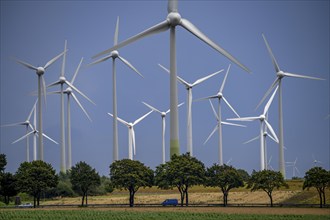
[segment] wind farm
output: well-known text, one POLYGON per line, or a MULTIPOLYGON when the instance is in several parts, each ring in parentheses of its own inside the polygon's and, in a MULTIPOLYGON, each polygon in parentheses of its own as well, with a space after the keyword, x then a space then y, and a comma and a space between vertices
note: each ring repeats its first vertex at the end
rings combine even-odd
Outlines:
MULTIPOLYGON (((292 17, 292 5, 271 3, 263 8, 264 13, 258 15, 252 8, 262 8, 259 2, 243 3, 254 5, 245 12, 238 2, 169 1, 149 2, 130 2, 70 3, 81 6, 81 13, 75 13, 74 19, 69 16, 71 7, 63 9, 57 2, 54 12, 63 11, 63 17, 55 19, 49 5, 34 3, 36 8, 46 14, 42 21, 35 15, 27 15, 26 11, 33 10, 33 6, 22 6, 24 11, 20 10, 17 3, 2 3, 4 7, 16 5, 2 15, 1 25, 7 34, 2 31, 1 70, 1 126, 25 117, 37 98, 28 94, 38 88, 38 102, 35 109, 28 117, 31 122, 32 115, 36 114, 36 127, 32 122, 27 133, 24 126, 12 128, 1 128, 1 153, 8 155, 8 169, 14 171, 27 157, 25 149, 30 147, 32 138, 10 144, 21 135, 40 132, 57 141, 59 145, 43 140, 43 135, 38 137, 36 158, 51 163, 59 171, 65 171, 78 161, 87 161, 103 174, 108 175, 108 165, 119 159, 128 158, 141 161, 153 168, 169 160, 171 155, 189 152, 209 166, 215 163, 222 164, 232 157, 231 164, 249 171, 267 169, 270 160, 264 151, 257 153, 266 134, 276 142, 267 142, 267 155, 271 155, 272 169, 285 173, 287 158, 299 158, 297 165, 301 175, 312 166, 329 167, 329 130, 329 120, 324 119, 329 113, 329 74, 328 33, 322 34, 328 25, 319 12, 305 13, 310 9, 302 3, 301 9, 295 12, 298 21, 292 17), (261 129, 258 123, 245 123, 246 128, 227 126, 221 130, 224 119, 249 115, 258 115, 260 109, 255 110, 256 106, 264 107, 266 101, 272 94, 272 104, 267 105, 268 117, 262 112, 270 127, 261 129), (137 154, 134 155, 134 137, 127 138, 127 126, 116 125, 120 120, 133 119, 142 112, 146 112, 146 106, 140 104, 143 100, 153 112, 137 128, 137 154), (221 94, 221 116, 217 106, 210 107, 210 102, 189 102, 187 89, 198 82, 202 83, 194 89, 194 98, 209 97, 217 91, 221 94), (50 95, 43 80, 56 86, 62 96, 50 95), (244 142, 256 136, 258 131, 260 142, 249 142, 249 146, 244 146, 244 142), (283 21, 276 20, 274 9, 283 11, 283 21), (179 100, 186 100, 185 105, 187 112, 179 110, 179 100), (159 64, 169 67, 170 76, 164 73, 159 64), (282 68, 293 72, 309 74, 308 76, 282 72, 282 68), (38 34, 27 28, 32 25, 43 32, 38 34), (221 73, 208 75, 218 69, 227 69, 226 74, 221 73), (312 163, 312 153, 321 163, 312 163), (32 75, 32 70, 38 74, 38 83, 32 75), (64 26, 62 30, 55 33, 53 28, 64 26), (22 15, 12 19, 9 13, 22 15), (73 98, 77 105, 69 105, 73 98), (303 28, 299 27, 300 22, 307 25, 303 28), (113 119, 108 116, 107 111, 114 115, 113 119), (293 79, 297 77, 317 80, 293 79), (125 65, 117 64, 119 58, 125 65), (79 93, 84 99, 76 99, 79 93), (221 159, 220 151, 227 160, 221 159), (10 28, 17 25, 16 32, 10 28), (284 145, 289 147, 284 154, 284 145), (97 14, 94 18, 86 15, 97 14), (76 79, 78 68, 81 72, 76 79), (120 40, 119 35, 119 16, 120 20, 120 40), (273 77, 275 67, 276 81, 273 77), (220 147, 220 140, 214 134, 222 138, 220 147), (69 42, 69 51, 65 39, 69 42), (231 106, 226 107, 222 101, 231 106), (71 138, 74 145, 71 149, 71 138)), ((291 169, 285 174, 290 178, 293 174, 291 169)), ((220 100, 218 95, 213 103, 220 100)))

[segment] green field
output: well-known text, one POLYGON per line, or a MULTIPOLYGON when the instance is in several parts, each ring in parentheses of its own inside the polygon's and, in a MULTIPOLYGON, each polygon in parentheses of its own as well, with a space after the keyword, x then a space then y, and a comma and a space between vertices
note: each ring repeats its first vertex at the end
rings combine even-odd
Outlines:
POLYGON ((329 216, 325 215, 267 215, 245 214, 234 214, 212 213, 202 213, 180 212, 143 212, 127 211, 83 210, 0 210, 0 220, 48 220, 56 219, 77 220, 95 220, 93 219, 101 220, 105 219, 120 220, 140 219, 165 220, 171 219, 190 220, 201 220, 199 219, 208 220, 218 219, 225 220, 247 220, 251 219, 256 220, 295 220, 297 219, 302 220, 306 219, 307 220, 313 219, 314 220, 329 220, 329 216))

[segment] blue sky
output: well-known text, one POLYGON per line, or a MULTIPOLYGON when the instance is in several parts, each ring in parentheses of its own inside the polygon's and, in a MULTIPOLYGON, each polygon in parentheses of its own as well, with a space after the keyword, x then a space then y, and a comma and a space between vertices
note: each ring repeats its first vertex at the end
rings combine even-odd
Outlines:
MULTIPOLYGON (((322 163, 324 168, 329 169, 329 119, 325 119, 330 112, 329 107, 329 1, 179 1, 179 11, 182 17, 189 20, 211 39, 227 50, 251 70, 251 75, 233 64, 223 92, 229 102, 241 116, 256 116, 261 114, 262 109, 254 110, 260 100, 275 78, 275 72, 261 35, 265 34, 279 65, 284 71, 324 78, 325 81, 285 78, 283 82, 284 141, 286 148, 285 161, 293 161, 298 157, 297 166, 301 176, 313 166, 313 156, 322 163)), ((37 77, 35 73, 13 61, 9 57, 16 57, 34 65, 44 65, 47 61, 63 51, 64 41, 68 41, 66 76, 70 80, 80 60, 84 56, 84 64, 74 84, 95 102, 96 107, 79 95, 79 99, 92 118, 90 123, 78 106, 72 103, 72 133, 73 163, 84 160, 102 174, 108 175, 112 156, 112 118, 106 114, 112 111, 112 65, 110 61, 86 68, 92 56, 112 46, 116 20, 120 16, 119 37, 120 42, 164 20, 167 15, 167 1, 1 1, 1 116, 0 125, 25 121, 36 98, 30 94, 37 89, 37 77)), ((162 110, 169 109, 169 75, 157 66, 158 62, 169 68, 169 31, 138 41, 119 50, 120 55, 133 64, 145 77, 140 77, 121 62, 117 62, 118 116, 128 121, 133 121, 150 110, 140 102, 144 101, 162 110)), ((190 83, 200 78, 221 69, 226 69, 231 62, 182 28, 177 27, 177 57, 178 75, 190 83)), ((231 165, 250 171, 259 169, 259 141, 244 145, 242 143, 258 135, 259 122, 246 123, 247 128, 223 127, 223 156, 225 162, 232 158, 231 165)), ((193 139, 194 155, 208 166, 218 162, 217 135, 213 136, 206 145, 202 144, 217 123, 207 101, 193 102, 193 139)), ((154 112, 135 127, 137 153, 135 158, 154 169, 161 161, 161 117, 154 112)), ((25 141, 12 145, 12 141, 23 135, 25 131, 23 127, 1 127, 1 153, 6 153, 8 162, 7 170, 14 173, 25 158, 25 141)), ((44 132, 60 142, 60 97, 55 95, 49 95, 44 110, 44 132)), ((225 74, 221 73, 193 89, 193 99, 217 94, 225 74)), ((60 147, 45 140, 45 160, 58 170, 60 165, 60 147)), ((128 131, 122 124, 118 124, 119 134, 119 158, 126 158, 128 154, 128 131)), ((186 105, 179 109, 181 154, 186 151, 186 105)), ((58 79, 61 67, 61 59, 51 66, 45 74, 45 79, 48 84, 58 79)), ((269 121, 278 134, 278 100, 277 95, 269 111, 269 121)), ((268 141, 268 157, 272 156, 272 167, 278 170, 278 145, 268 141)), ((186 89, 178 83, 179 102, 186 101, 186 89)), ((223 104, 222 111, 223 119, 236 116, 223 104)), ((169 116, 166 133, 167 161, 169 158, 169 116)), ((287 169, 287 176, 291 178, 292 170, 287 169)))

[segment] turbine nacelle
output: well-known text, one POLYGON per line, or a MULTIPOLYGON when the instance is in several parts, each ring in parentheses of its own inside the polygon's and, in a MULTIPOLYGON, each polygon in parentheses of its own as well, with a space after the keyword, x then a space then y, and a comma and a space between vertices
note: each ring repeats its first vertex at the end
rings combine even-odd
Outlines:
POLYGON ((68 95, 72 93, 72 89, 73 88, 69 87, 63 92, 67 94, 68 94, 68 95))
POLYGON ((176 26, 181 24, 181 15, 177 12, 172 12, 168 14, 167 19, 167 20, 172 27, 176 26))
POLYGON ((260 121, 264 121, 266 118, 266 116, 264 115, 260 115, 259 117, 260 121))
POLYGON ((66 80, 67 79, 63 76, 60 76, 59 78, 59 82, 62 84, 64 84, 66 80))
POLYGON ((39 76, 43 75, 45 71, 44 67, 38 67, 36 71, 37 75, 39 75, 39 76))
POLYGON ((223 95, 220 91, 217 95, 217 98, 220 99, 224 96, 223 95))
POLYGON ((162 118, 166 116, 166 112, 161 112, 161 116, 162 118))
POLYGON ((118 57, 119 57, 119 52, 116 50, 115 50, 111 52, 111 57, 114 59, 118 57))

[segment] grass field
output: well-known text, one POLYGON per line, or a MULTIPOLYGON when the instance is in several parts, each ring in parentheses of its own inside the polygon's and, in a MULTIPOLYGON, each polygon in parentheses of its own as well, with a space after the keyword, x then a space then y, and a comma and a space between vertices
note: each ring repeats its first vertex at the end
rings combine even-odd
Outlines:
MULTIPOLYGON (((116 220, 145 219, 166 220, 170 219, 191 220, 199 219, 208 220, 218 219, 225 220, 247 220, 251 219, 256 220, 306 220, 328 220, 330 215, 327 215, 325 211, 330 211, 330 210, 323 210, 323 214, 299 214, 298 210, 296 214, 281 214, 281 211, 286 209, 278 209, 278 214, 256 214, 252 212, 250 214, 248 209, 244 210, 249 213, 240 214, 236 214, 234 209, 231 213, 228 213, 214 210, 214 208, 208 211, 203 210, 193 210, 186 208, 174 208, 179 211, 173 211, 173 209, 167 209, 166 211, 159 209, 152 209, 148 210, 137 208, 139 209, 119 209, 115 210, 111 209, 70 209, 48 210, 39 209, 37 210, 1 210, 0 215, 0 220, 19 220, 23 219, 28 220, 45 220, 60 219, 73 220, 77 219, 82 220, 91 220, 95 219, 99 220, 108 219, 116 220)), ((235 208, 238 209, 245 209, 243 208, 235 208)))

